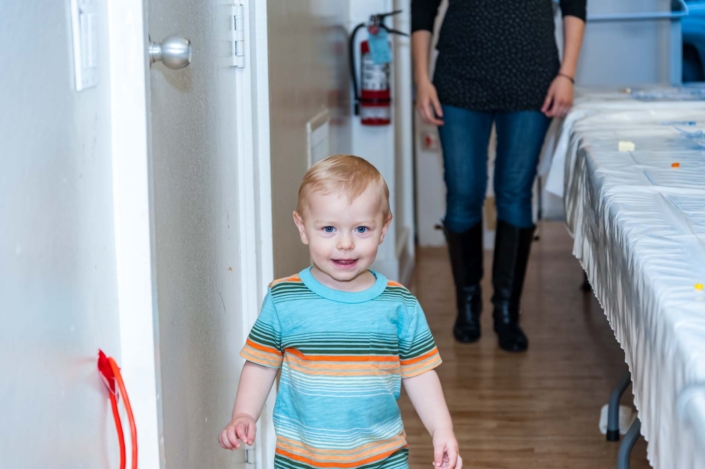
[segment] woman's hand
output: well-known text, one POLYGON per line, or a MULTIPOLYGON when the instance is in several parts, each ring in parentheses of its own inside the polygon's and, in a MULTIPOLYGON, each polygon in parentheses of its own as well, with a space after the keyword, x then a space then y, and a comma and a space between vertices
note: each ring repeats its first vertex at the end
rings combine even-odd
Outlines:
POLYGON ((230 450, 235 450, 241 447, 241 442, 250 446, 254 443, 256 435, 256 422, 254 418, 245 414, 234 415, 231 421, 222 432, 219 441, 222 448, 230 450))
POLYGON ((558 117, 565 117, 573 104, 574 92, 574 85, 568 77, 559 74, 553 81, 549 89, 541 111, 549 118, 558 117))
POLYGON ((422 118, 425 122, 433 125, 440 126, 444 124, 443 119, 442 121, 443 114, 440 102, 438 98, 437 92, 435 87, 429 79, 417 84, 417 92, 416 107, 422 118))
POLYGON ((451 429, 447 431, 437 431, 433 436, 434 460, 433 466, 437 469, 462 469, 463 464, 462 459, 459 455, 458 443, 451 429))

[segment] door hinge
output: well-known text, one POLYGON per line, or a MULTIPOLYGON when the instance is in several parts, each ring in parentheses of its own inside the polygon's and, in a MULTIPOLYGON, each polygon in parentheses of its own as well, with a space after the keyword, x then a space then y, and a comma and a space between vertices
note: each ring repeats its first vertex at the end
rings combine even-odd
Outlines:
POLYGON ((230 6, 231 26, 231 35, 230 39, 231 45, 231 66, 239 68, 245 68, 245 39, 244 24, 245 20, 244 9, 244 4, 234 4, 230 6))
POLYGON ((256 462, 256 453, 254 448, 246 448, 245 451, 245 460, 246 464, 255 464, 256 462))

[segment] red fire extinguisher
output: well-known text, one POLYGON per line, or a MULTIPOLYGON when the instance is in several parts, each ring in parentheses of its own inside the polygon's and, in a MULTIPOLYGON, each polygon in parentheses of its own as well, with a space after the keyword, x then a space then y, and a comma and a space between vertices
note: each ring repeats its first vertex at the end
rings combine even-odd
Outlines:
POLYGON ((372 56, 369 40, 363 41, 360 45, 360 92, 358 92, 358 76, 355 64, 354 50, 355 38, 360 29, 366 26, 370 35, 377 35, 381 28, 390 34, 408 35, 404 33, 389 28, 383 23, 386 17, 398 14, 401 10, 389 13, 372 15, 367 23, 357 25, 352 34, 349 53, 351 76, 354 94, 355 115, 360 115, 362 125, 377 126, 389 125, 391 121, 391 98, 390 63, 375 63, 372 56))

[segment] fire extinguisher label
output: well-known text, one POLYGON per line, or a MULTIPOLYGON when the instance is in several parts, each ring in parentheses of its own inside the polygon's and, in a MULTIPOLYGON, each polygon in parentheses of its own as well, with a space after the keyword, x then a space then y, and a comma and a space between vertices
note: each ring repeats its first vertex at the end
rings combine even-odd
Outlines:
POLYGON ((389 123, 391 116, 391 108, 387 106, 383 107, 372 107, 362 106, 361 109, 360 115, 363 122, 370 120, 375 120, 384 121, 385 124, 389 123))
POLYGON ((363 90, 380 91, 389 89, 389 64, 375 64, 370 54, 364 54, 362 60, 362 86, 363 90))
POLYGON ((372 59, 375 64, 386 64, 392 61, 390 44, 388 40, 388 34, 386 30, 382 28, 379 28, 376 34, 369 34, 369 46, 372 59))

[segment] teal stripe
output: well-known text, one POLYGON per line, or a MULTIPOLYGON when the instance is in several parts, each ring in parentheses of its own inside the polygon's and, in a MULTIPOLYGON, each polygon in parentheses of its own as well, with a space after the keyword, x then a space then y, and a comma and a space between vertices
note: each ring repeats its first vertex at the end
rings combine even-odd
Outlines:
POLYGON ((253 341, 260 344, 274 348, 281 351, 280 344, 281 341, 280 334, 271 327, 262 323, 261 321, 257 321, 253 327, 248 337, 253 341))
POLYGON ((328 343, 332 341, 342 342, 343 341, 360 341, 365 340, 369 337, 369 333, 351 332, 336 332, 324 333, 292 334, 288 335, 288 339, 290 342, 299 341, 302 343, 310 343, 315 342, 328 343))
POLYGON ((326 345, 332 343, 355 344, 361 344, 369 342, 370 338, 370 334, 358 334, 350 333, 352 334, 336 336, 331 334, 323 336, 319 334, 305 336, 289 336, 287 343, 293 345, 298 345, 296 344, 305 345, 313 344, 320 345, 326 345))
POLYGON ((309 290, 301 281, 292 282, 285 281, 274 284, 271 288, 272 293, 283 291, 290 290, 309 290))
POLYGON ((416 298, 406 289, 402 287, 389 287, 375 300, 382 301, 392 301, 396 302, 401 301, 407 306, 415 306, 417 302, 416 298))
POLYGON ((414 343, 409 346, 400 347, 400 355, 402 359, 409 359, 417 357, 423 355, 436 347, 435 341, 434 341, 432 336, 430 336, 425 339, 414 343))
POLYGON ((275 304, 280 304, 288 302, 299 302, 314 301, 321 298, 309 291, 310 292, 298 292, 290 294, 285 294, 273 295, 272 299, 275 304))
POLYGON ((280 303, 288 301, 299 301, 310 300, 319 297, 314 293, 303 283, 285 282, 274 285, 270 289, 274 303, 280 303))
POLYGON ((415 358, 424 355, 432 350, 436 347, 433 343, 423 347, 415 348, 405 353, 404 352, 400 353, 400 358, 403 360, 407 360, 415 358))

